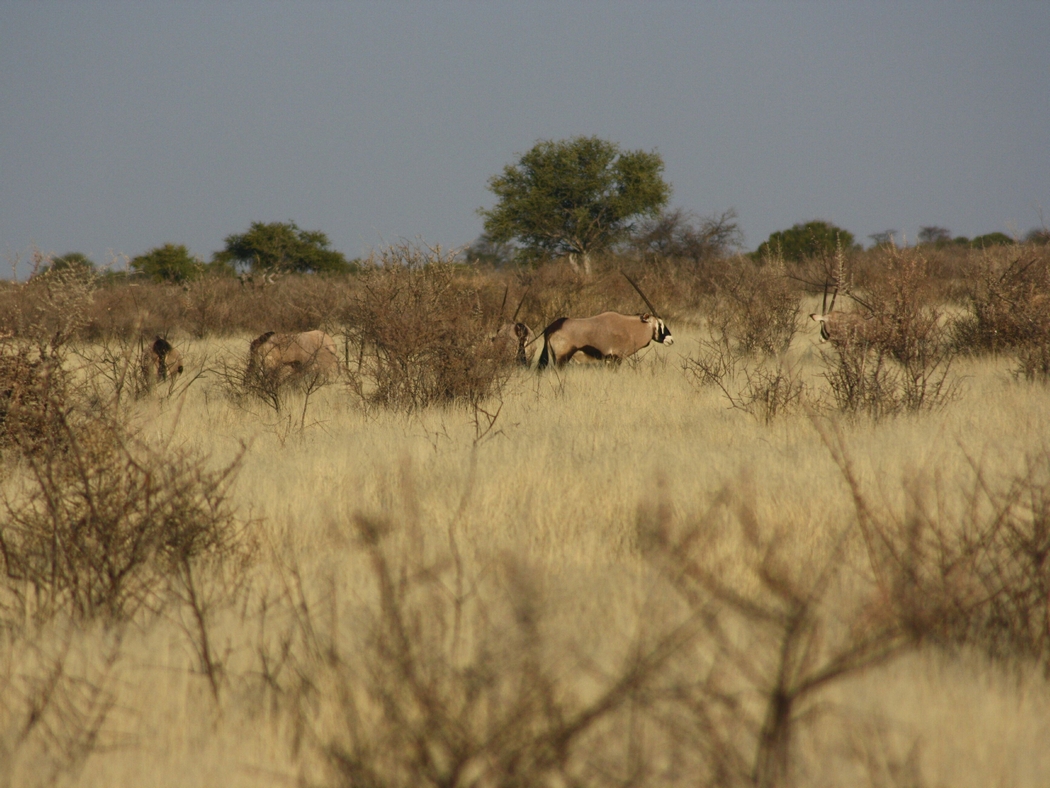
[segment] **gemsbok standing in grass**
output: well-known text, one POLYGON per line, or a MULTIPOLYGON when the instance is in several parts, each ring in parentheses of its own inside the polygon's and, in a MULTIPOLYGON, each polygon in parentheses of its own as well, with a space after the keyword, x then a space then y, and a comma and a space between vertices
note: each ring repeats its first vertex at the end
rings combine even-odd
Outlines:
POLYGON ((879 322, 872 313, 867 315, 855 311, 847 312, 834 312, 835 303, 839 289, 838 284, 833 290, 830 307, 827 301, 828 290, 826 284, 820 314, 812 313, 809 317, 820 325, 820 342, 830 342, 835 345, 858 344, 869 344, 877 338, 879 322))
POLYGON ((246 378, 261 374, 281 381, 297 375, 312 372, 327 378, 336 376, 340 369, 336 345, 332 337, 322 330, 316 330, 293 334, 280 334, 270 331, 259 336, 251 342, 246 378))
MULTIPOLYGON (((531 366, 536 354, 536 336, 530 327, 526 324, 517 320, 528 290, 526 289, 512 317, 501 325, 491 340, 496 347, 500 357, 527 367, 531 366)), ((502 319, 509 289, 508 284, 504 297, 500 312, 502 319)))
POLYGON ((579 352, 592 359, 620 361, 636 353, 654 341, 668 346, 673 344, 673 338, 665 323, 657 314, 651 303, 634 281, 624 274, 652 311, 644 314, 628 315, 609 311, 592 317, 582 318, 559 317, 544 330, 544 343, 538 366, 541 370, 552 364, 560 366, 571 360, 579 352))
POLYGON ((158 382, 166 382, 173 379, 183 372, 183 360, 180 352, 176 349, 165 339, 157 335, 154 340, 143 352, 141 359, 141 366, 144 380, 151 385, 158 382))

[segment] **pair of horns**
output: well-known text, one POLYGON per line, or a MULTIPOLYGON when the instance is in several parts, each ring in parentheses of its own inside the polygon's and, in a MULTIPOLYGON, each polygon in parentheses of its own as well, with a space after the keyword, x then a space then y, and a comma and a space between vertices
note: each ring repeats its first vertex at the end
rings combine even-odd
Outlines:
MULTIPOLYGON (((517 307, 511 319, 512 323, 517 321, 518 314, 519 314, 530 288, 527 287, 521 298, 517 307)), ((503 315, 506 303, 509 293, 510 286, 509 283, 506 287, 504 296, 501 304, 500 315, 503 315)))

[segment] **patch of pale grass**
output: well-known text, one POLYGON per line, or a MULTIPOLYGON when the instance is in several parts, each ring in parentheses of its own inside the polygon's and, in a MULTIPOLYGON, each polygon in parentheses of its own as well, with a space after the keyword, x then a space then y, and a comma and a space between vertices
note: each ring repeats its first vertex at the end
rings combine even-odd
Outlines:
MULTIPOLYGON (((278 593, 282 571, 293 565, 302 573, 302 591, 339 625, 341 615, 375 596, 349 523, 356 511, 419 523, 425 550, 444 551, 453 537, 471 576, 491 572, 508 556, 523 563, 542 585, 554 625, 580 636, 597 658, 637 622, 655 585, 637 546, 637 507, 664 501, 681 522, 702 518, 723 488, 748 501, 769 537, 776 537, 784 555, 819 562, 854 515, 848 490, 811 419, 806 413, 789 414, 768 426, 727 404, 715 390, 697 390, 681 368, 682 356, 694 352, 700 333, 686 329, 672 348, 653 347, 618 368, 571 367, 541 375, 521 370, 487 410, 500 413, 491 431, 479 439, 476 415, 464 408, 433 409, 410 415, 367 411, 337 382, 289 405, 302 428, 261 405, 239 407, 224 398, 214 375, 198 381, 177 399, 149 398, 137 405, 137 417, 152 441, 199 446, 221 463, 245 443, 249 448, 233 496, 241 513, 254 518, 266 545, 254 594, 278 593)), ((311 749, 292 751, 290 723, 251 692, 260 620, 257 607, 223 613, 215 635, 232 683, 216 709, 178 626, 159 622, 124 651, 114 726, 133 735, 132 746, 95 754, 82 778, 83 785, 283 784, 306 768, 311 749)), ((982 661, 920 655, 837 688, 833 699, 844 708, 867 708, 920 742, 923 774, 933 785, 1030 785, 1050 783, 1046 746, 1049 696, 1046 683, 1031 677, 1020 690, 982 661)), ((861 485, 879 505, 899 513, 904 507, 903 485, 923 474, 936 475, 950 488, 968 479, 971 457, 1008 472, 1050 439, 1050 396, 1045 388, 1013 382, 1007 360, 959 361, 960 397, 942 410, 880 422, 835 422, 861 485)), ((247 338, 186 344, 184 356, 234 363, 246 353, 247 338)), ((792 346, 811 381, 820 382, 813 336, 804 333, 792 346)), ((744 558, 729 537, 717 541, 726 573, 748 574, 744 558)), ((863 572, 859 544, 846 557, 863 572)))

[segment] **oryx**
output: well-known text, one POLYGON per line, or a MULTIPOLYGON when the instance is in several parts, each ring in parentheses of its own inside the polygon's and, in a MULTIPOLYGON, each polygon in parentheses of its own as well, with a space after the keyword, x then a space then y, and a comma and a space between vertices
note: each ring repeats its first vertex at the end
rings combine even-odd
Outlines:
POLYGON ((626 315, 615 312, 605 312, 596 316, 585 318, 559 317, 544 330, 544 344, 538 366, 542 369, 553 363, 559 366, 569 361, 579 351, 594 359, 622 360, 632 355, 654 341, 667 345, 673 344, 673 339, 663 320, 650 314, 626 315))
POLYGON ((609 311, 587 318, 558 318, 543 331, 544 343, 538 366, 542 369, 552 363, 560 367, 579 353, 594 359, 619 361, 632 355, 654 341, 670 346, 674 341, 670 331, 636 283, 624 274, 650 308, 652 313, 629 315, 609 311))
POLYGON ((319 329, 295 334, 278 334, 272 331, 264 333, 251 342, 246 375, 261 374, 269 376, 276 376, 279 381, 300 373, 314 372, 328 378, 339 373, 340 366, 335 342, 331 336, 319 329))
MULTIPOLYGON (((499 358, 504 359, 508 362, 514 361, 523 366, 531 366, 536 354, 536 336, 530 327, 517 319, 528 292, 527 288, 509 322, 504 322, 491 339, 499 358)), ((500 310, 501 317, 505 314, 504 310, 510 287, 508 283, 500 310)))
POLYGON ((151 384, 157 382, 162 382, 173 379, 183 371, 183 360, 180 352, 176 349, 165 339, 157 335, 154 340, 143 352, 140 362, 144 380, 151 384))
POLYGON ((812 313, 809 317, 820 325, 820 342, 831 342, 838 345, 859 343, 864 344, 871 343, 877 336, 879 325, 873 314, 865 315, 858 312, 833 312, 839 288, 837 284, 833 292, 830 307, 827 302, 827 283, 826 285, 820 314, 812 313))
POLYGON ((508 360, 512 359, 522 366, 531 366, 536 354, 536 336, 529 326, 521 322, 508 322, 503 324, 491 340, 496 346, 499 357, 508 360))

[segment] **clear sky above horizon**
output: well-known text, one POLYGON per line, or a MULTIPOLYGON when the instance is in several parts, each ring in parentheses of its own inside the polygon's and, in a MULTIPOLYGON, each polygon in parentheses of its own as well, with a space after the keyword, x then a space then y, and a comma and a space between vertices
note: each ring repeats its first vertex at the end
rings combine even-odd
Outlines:
MULTIPOLYGON (((1050 2, 563 2, 120 2, 34 3, 0 0, 0 253, 25 261, 32 246, 57 255, 79 250, 104 265, 115 255, 133 256, 170 241, 206 259, 254 221, 295 221, 302 229, 321 230, 350 258, 403 238, 451 247, 471 243, 483 229, 476 209, 494 204, 486 182, 539 140, 596 135, 630 149, 657 150, 674 189, 671 205, 707 216, 735 208, 748 249, 795 223, 820 217, 849 230, 859 239, 890 229, 913 240, 920 226, 937 225, 969 237, 999 230, 1017 235, 1050 221, 1050 2)), ((0 262, 0 276, 11 277, 10 262, 0 262)))

